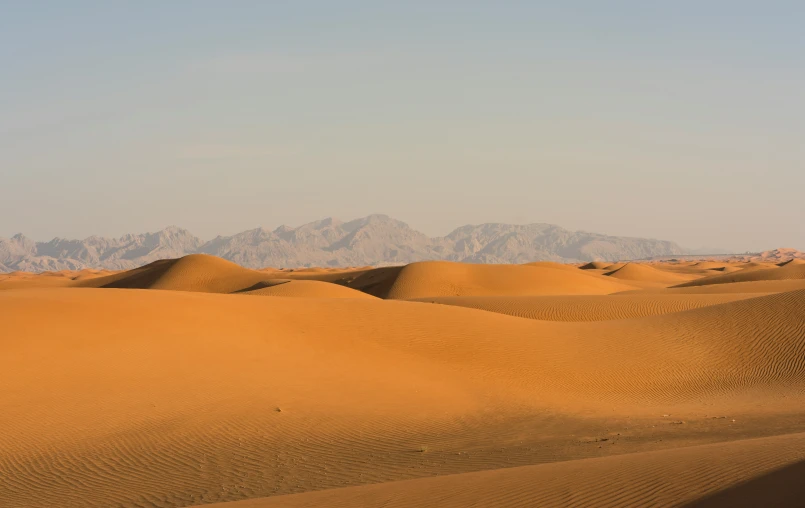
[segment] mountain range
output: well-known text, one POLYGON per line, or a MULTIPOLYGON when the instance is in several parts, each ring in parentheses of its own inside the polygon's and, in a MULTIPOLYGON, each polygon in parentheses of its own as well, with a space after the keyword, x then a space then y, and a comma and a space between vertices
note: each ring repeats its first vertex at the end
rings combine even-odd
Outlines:
POLYGON ((495 223, 463 226, 443 237, 430 237, 391 217, 376 214, 346 222, 330 218, 292 228, 284 225, 274 230, 257 228, 230 236, 220 236, 205 242, 184 229, 172 226, 154 233, 128 234, 116 239, 92 236, 82 240, 55 238, 48 242, 36 242, 18 234, 10 238, 0 238, 0 272, 16 270, 38 272, 50 270, 93 268, 129 269, 160 259, 180 257, 192 253, 212 254, 251 268, 268 267, 351 266, 402 264, 424 260, 446 260, 476 263, 521 263, 537 261, 577 262, 599 260, 611 261, 686 254, 691 252, 672 242, 653 239, 621 237, 578 231, 570 231, 554 225, 540 223, 521 225, 495 223))

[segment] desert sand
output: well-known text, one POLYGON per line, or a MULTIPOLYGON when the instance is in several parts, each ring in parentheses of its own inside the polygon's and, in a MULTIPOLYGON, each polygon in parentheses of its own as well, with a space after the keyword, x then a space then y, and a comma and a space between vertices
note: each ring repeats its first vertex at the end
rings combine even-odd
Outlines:
POLYGON ((798 262, 745 261, 491 265, 431 262, 381 268, 251 270, 211 256, 193 255, 119 272, 96 271, 0 274, 0 507, 122 507, 483 506, 802 506, 805 502, 805 305, 805 265, 798 262))

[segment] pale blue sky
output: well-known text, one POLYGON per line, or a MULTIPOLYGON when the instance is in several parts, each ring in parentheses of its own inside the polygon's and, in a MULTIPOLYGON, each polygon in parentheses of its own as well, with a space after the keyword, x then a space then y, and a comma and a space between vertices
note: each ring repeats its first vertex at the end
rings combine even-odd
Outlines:
POLYGON ((68 1, 0 1, 0 237, 22 232, 38 240, 151 231, 176 223, 205 238, 260 226, 296 225, 327 216, 349 219, 375 212, 390 214, 429 234, 444 234, 462 224, 488 222, 551 222, 573 229, 674 240, 689 247, 720 246, 739 251, 789 246, 805 250, 805 3, 790 1, 565 2, 505 1, 68 1))

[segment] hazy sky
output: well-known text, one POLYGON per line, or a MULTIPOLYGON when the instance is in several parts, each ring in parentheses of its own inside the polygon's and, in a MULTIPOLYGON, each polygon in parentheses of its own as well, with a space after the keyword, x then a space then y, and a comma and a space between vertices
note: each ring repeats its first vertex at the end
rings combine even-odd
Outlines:
POLYGON ((394 1, 61 1, 0 0, 0 237, 20 232, 38 240, 153 231, 175 223, 204 238, 260 226, 296 225, 328 216, 350 219, 376 212, 389 214, 431 235, 444 234, 462 224, 489 222, 550 222, 572 229, 674 240, 687 247, 713 246, 743 251, 787 246, 805 248, 805 3, 764 1, 394 1))

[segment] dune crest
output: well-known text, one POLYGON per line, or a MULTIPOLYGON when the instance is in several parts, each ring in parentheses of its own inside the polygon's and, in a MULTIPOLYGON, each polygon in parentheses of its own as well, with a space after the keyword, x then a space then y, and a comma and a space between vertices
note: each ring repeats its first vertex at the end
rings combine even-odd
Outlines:
POLYGON ((558 268, 542 265, 478 265, 444 262, 420 262, 407 265, 400 270, 384 297, 391 299, 404 299, 425 298, 435 296, 477 296, 510 295, 608 294, 635 288, 628 285, 575 269, 558 268))
POLYGON ((626 281, 650 282, 669 283, 691 280, 691 277, 681 274, 664 271, 659 270, 649 265, 637 263, 628 263, 605 274, 608 276, 626 281))

